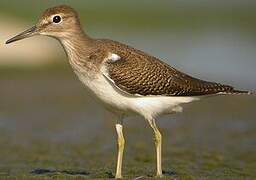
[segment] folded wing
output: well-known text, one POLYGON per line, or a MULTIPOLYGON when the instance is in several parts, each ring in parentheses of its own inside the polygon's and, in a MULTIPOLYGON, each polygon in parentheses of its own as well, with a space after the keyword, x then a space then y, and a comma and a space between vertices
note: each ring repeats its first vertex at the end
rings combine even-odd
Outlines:
POLYGON ((112 41, 108 40, 104 40, 104 42, 108 42, 108 46, 107 50, 109 54, 108 58, 105 64, 106 74, 107 78, 116 86, 120 89, 130 94, 146 96, 154 95, 177 96, 195 96, 208 95, 222 93, 234 94, 241 93, 248 93, 245 91, 236 91, 233 87, 213 82, 204 81, 190 76, 177 70, 174 68, 156 58, 148 55, 140 51, 125 45, 112 41))

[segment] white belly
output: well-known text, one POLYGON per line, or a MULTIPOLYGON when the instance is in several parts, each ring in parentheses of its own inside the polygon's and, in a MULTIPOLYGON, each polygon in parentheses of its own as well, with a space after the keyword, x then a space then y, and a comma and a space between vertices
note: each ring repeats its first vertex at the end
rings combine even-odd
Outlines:
POLYGON ((128 114, 134 112, 141 115, 145 117, 154 117, 161 114, 168 113, 179 112, 183 110, 179 105, 184 103, 188 103, 195 100, 198 100, 198 98, 192 97, 186 97, 152 96, 127 96, 115 87, 101 74, 96 77, 92 79, 88 78, 86 75, 82 75, 79 73, 77 73, 78 77, 83 83, 92 93, 95 96, 103 102, 107 107, 115 111, 120 111, 123 113, 128 114))
MULTIPOLYGON (((69 61, 75 72, 79 78, 83 83, 92 93, 96 97, 108 107, 115 111, 120 111, 125 114, 134 113, 134 112, 143 116, 146 118, 150 118, 165 113, 169 113, 178 112, 182 111, 180 104, 187 103, 200 99, 196 97, 182 97, 160 96, 144 96, 128 95, 124 93, 112 83, 107 80, 103 74, 107 72, 103 64, 101 68, 101 72, 97 72, 98 68, 92 63, 87 63, 87 67, 80 68, 83 65, 76 61, 76 59, 82 58, 75 53, 74 54, 72 43, 64 39, 62 42, 64 46, 69 57, 69 61)), ((116 61, 119 58, 115 55, 111 54, 111 56, 106 58, 105 60, 111 59, 116 61)), ((86 61, 86 58, 83 60, 86 61)))

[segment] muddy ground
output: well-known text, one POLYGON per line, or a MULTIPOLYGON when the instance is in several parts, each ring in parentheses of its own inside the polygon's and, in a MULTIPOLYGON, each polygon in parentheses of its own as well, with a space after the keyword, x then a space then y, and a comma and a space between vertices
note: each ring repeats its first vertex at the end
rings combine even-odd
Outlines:
MULTIPOLYGON (((49 70, 1 70, 0 77, 0 179, 101 179, 114 178, 116 155, 116 135, 113 122, 105 117, 104 110, 87 95, 83 87, 69 69, 61 70, 53 68, 49 70)), ((166 179, 233 179, 256 178, 256 97, 242 96, 226 96, 209 98, 184 106, 184 113, 162 117, 157 120, 163 136, 163 168, 166 179)), ((152 138, 152 132, 147 123, 140 117, 126 119, 124 123, 124 131, 126 139, 123 174, 128 179, 139 177, 143 179, 153 179, 155 172, 155 153, 152 138)))

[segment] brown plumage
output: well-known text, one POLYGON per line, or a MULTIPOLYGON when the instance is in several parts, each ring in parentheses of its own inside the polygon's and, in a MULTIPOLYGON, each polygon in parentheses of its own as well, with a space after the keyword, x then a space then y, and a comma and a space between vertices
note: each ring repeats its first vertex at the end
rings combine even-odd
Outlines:
POLYGON ((122 58, 115 62, 109 61, 107 62, 106 69, 107 69, 109 78, 114 82, 114 84, 124 91, 130 94, 145 95, 143 96, 154 95, 179 96, 195 96, 208 95, 220 93, 236 94, 241 93, 249 93, 246 91, 240 91, 236 90, 232 87, 227 85, 223 85, 219 83, 204 81, 190 76, 186 74, 179 71, 158 59, 143 52, 135 49, 129 46, 110 40, 103 39, 99 40, 96 40, 95 43, 98 50, 93 52, 91 55, 91 61, 96 61, 100 59, 102 60, 102 56, 105 55, 105 59, 107 54, 106 52, 110 52, 116 54, 122 58))

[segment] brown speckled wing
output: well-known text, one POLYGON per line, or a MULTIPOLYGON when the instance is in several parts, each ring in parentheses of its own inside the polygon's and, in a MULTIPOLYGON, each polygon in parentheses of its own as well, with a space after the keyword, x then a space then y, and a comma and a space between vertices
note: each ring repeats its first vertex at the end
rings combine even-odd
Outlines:
POLYGON ((108 72, 108 76, 115 85, 122 90, 130 94, 136 94, 145 96, 154 95, 179 96, 194 96, 207 95, 219 93, 238 93, 241 91, 236 91, 230 86, 224 85, 218 84, 220 83, 209 82, 194 78, 179 71, 173 68, 167 64, 161 61, 154 57, 148 55, 140 51, 120 43, 108 40, 99 40, 98 42, 101 48, 111 53, 114 53, 121 57, 119 61, 106 61, 106 68, 108 72))

